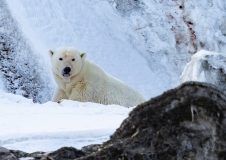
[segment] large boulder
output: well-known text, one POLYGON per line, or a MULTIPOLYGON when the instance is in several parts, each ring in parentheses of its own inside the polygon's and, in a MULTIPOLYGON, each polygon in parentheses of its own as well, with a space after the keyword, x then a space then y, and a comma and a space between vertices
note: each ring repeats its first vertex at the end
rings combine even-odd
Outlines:
POLYGON ((187 82, 175 89, 170 90, 155 98, 154 98, 147 102, 140 105, 134 109, 112 136, 110 140, 104 143, 101 150, 86 157, 79 158, 80 160, 97 159, 104 159, 108 160, 113 159, 156 159, 160 160, 173 159, 194 159, 198 160, 203 159, 209 159, 213 160, 218 159, 226 159, 226 135, 225 113, 226 109, 226 95, 221 91, 212 85, 198 82, 187 82))

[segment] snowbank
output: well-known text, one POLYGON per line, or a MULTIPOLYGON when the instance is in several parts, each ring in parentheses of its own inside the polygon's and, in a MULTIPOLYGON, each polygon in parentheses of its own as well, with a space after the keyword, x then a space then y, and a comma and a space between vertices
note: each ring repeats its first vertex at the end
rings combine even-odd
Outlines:
POLYGON ((0 91, 0 108, 1 112, 0 117, 0 145, 12 149, 19 149, 27 152, 44 151, 52 151, 64 146, 73 146, 77 148, 90 144, 102 143, 104 141, 108 140, 110 135, 119 127, 121 123, 128 115, 132 108, 126 108, 122 106, 112 105, 107 106, 93 103, 83 103, 65 100, 61 104, 50 102, 42 104, 34 103, 30 100, 18 95, 7 93, 0 91))

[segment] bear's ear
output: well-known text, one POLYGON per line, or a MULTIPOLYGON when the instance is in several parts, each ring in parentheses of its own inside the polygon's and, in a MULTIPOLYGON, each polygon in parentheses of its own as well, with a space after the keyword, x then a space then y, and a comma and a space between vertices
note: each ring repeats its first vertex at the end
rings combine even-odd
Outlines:
POLYGON ((54 53, 52 50, 49 50, 49 55, 51 58, 54 53))
POLYGON ((85 59, 86 57, 86 53, 81 53, 80 57, 81 55, 81 59, 85 59))

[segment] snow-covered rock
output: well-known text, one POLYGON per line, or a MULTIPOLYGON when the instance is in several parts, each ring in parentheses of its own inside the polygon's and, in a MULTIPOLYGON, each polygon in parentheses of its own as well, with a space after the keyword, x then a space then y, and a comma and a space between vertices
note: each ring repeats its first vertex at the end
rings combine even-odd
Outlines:
POLYGON ((26 39, 17 22, 12 16, 10 11, 7 5, 4 0, 0 0, 0 52, 0 79, 1 77, 0 84, 0 89, 2 89, 12 93, 22 95, 25 97, 33 99, 36 102, 45 102, 49 100, 53 91, 53 87, 50 83, 51 78, 50 74, 47 74, 47 71, 43 61, 40 59, 43 59, 40 54, 37 54, 28 39, 26 39))
POLYGON ((180 75, 181 81, 181 83, 188 81, 196 81, 210 83, 215 85, 219 87, 222 91, 226 92, 226 55, 221 53, 205 51, 206 50, 202 50, 193 55, 191 59, 191 60, 186 66, 181 76, 180 75))

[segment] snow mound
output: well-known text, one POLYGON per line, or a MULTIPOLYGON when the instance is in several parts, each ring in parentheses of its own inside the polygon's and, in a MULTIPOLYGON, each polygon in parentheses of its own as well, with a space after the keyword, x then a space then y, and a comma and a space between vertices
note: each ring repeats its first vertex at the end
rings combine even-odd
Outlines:
POLYGON ((181 76, 180 75, 181 83, 188 81, 196 81, 210 83, 215 85, 225 92, 226 92, 226 55, 221 53, 211 52, 203 50, 202 50, 193 55, 191 59, 191 60, 186 66, 181 76))

